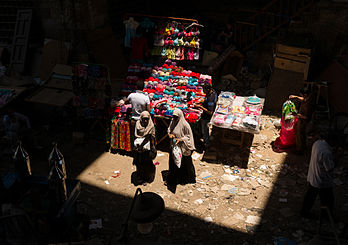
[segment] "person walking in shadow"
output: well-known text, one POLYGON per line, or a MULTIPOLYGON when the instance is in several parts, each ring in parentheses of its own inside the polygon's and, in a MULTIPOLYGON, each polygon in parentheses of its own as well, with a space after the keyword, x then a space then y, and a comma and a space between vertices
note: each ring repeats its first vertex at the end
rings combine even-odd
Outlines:
POLYGON ((308 184, 308 188, 306 194, 305 194, 301 211, 301 216, 305 218, 311 218, 315 216, 310 212, 313 206, 318 195, 319 195, 320 199, 321 205, 327 207, 333 216, 334 201, 334 197, 333 188, 334 185, 333 178, 334 160, 332 148, 334 144, 334 139, 332 134, 325 133, 321 132, 319 138, 319 139, 315 141, 312 147, 311 157, 308 172, 307 178, 308 184))

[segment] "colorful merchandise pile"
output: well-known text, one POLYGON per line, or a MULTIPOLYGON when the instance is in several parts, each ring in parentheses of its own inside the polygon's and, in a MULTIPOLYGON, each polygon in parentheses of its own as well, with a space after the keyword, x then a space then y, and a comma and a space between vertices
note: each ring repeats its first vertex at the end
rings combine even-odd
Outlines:
POLYGON ((135 92, 136 89, 136 85, 138 81, 144 81, 145 78, 149 77, 152 71, 153 67, 153 65, 144 63, 143 64, 139 63, 134 63, 134 64, 129 65, 127 75, 124 83, 121 89, 120 95, 123 96, 127 97, 130 93, 135 92))
POLYGON ((194 104, 200 104, 204 102, 205 96, 203 89, 204 84, 211 84, 211 76, 197 73, 188 70, 184 70, 174 62, 168 59, 162 67, 155 66, 150 77, 145 80, 145 87, 144 92, 149 95, 151 102, 152 114, 171 117, 173 112, 174 108, 178 108, 182 109, 188 122, 195 122, 199 120, 203 110, 194 109, 194 104))
POLYGON ((104 117, 104 111, 107 104, 108 104, 106 100, 111 96, 111 87, 108 70, 105 66, 93 64, 75 64, 72 69, 73 73, 72 83, 73 85, 73 91, 75 96, 73 99, 73 104, 76 108, 80 108, 82 110, 78 110, 81 116, 85 118, 95 118, 104 117))
POLYGON ((114 116, 111 121, 111 132, 110 145, 111 149, 116 150, 120 150, 131 151, 131 136, 130 138, 131 132, 130 133, 131 127, 130 128, 131 113, 131 105, 129 104, 125 105, 123 100, 117 101, 114 107, 114 116))
POLYGON ((214 113, 211 119, 210 124, 218 127, 234 129, 240 131, 252 133, 260 133, 260 117, 262 112, 264 100, 255 96, 245 97, 237 96, 232 92, 221 92, 219 96, 216 108, 214 113))
POLYGON ((0 107, 4 106, 4 105, 14 97, 16 96, 16 93, 14 89, 5 89, 1 88, 0 91, 0 107))
POLYGON ((152 55, 160 55, 169 59, 176 60, 199 60, 199 54, 200 40, 199 38, 200 32, 197 28, 197 25, 189 25, 194 27, 185 28, 181 23, 174 22, 170 23, 159 25, 155 32, 154 39, 154 45, 155 47, 152 51, 152 55))

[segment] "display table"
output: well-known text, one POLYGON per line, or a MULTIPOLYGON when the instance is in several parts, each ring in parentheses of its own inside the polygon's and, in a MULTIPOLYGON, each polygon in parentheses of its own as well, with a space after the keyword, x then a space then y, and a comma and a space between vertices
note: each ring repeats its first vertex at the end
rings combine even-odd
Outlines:
POLYGON ((8 104, 14 100, 28 88, 22 87, 14 87, 0 86, 0 109, 4 107, 8 104))
POLYGON ((221 92, 218 100, 216 108, 209 124, 216 127, 235 130, 240 132, 240 141, 231 140, 227 138, 225 139, 226 143, 230 143, 239 145, 243 145, 244 136, 244 132, 249 133, 256 134, 260 132, 260 128, 261 116, 264 103, 264 99, 253 96, 241 97, 243 96, 237 96, 232 92, 221 92))
POLYGON ((46 88, 44 87, 25 99, 25 101, 35 103, 45 104, 47 105, 61 107, 65 106, 73 97, 74 95, 72 91, 58 89, 50 88, 46 88))

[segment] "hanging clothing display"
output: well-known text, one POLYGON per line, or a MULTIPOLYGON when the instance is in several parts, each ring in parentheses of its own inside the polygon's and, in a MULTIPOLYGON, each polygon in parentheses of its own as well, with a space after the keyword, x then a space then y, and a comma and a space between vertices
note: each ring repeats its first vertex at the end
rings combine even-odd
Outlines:
POLYGON ((174 60, 200 60, 200 48, 201 44, 199 28, 203 27, 202 25, 198 24, 196 20, 188 25, 187 23, 187 19, 182 22, 174 21, 169 21, 163 22, 163 16, 156 20, 156 16, 151 17, 151 21, 148 16, 144 18, 138 16, 136 21, 133 16, 123 22, 125 27, 124 47, 132 48, 132 60, 141 60, 145 58, 142 54, 146 50, 146 46, 150 48, 149 54, 163 57, 174 60))
POLYGON ((111 145, 111 149, 118 150, 123 150, 128 151, 128 152, 132 150, 131 143, 130 121, 128 121, 123 118, 116 118, 116 117, 112 120, 111 137, 111 142, 110 140, 111 145))
POLYGON ((140 24, 136 21, 135 21, 133 17, 131 17, 127 20, 126 20, 123 22, 125 26, 125 34, 124 43, 125 47, 131 47, 131 39, 135 37, 136 35, 136 30, 139 25, 140 24))
POLYGON ((72 68, 73 74, 72 82, 74 95, 73 102, 73 106, 79 109, 79 115, 87 119, 99 118, 103 118, 105 113, 104 112, 107 104, 106 102, 109 97, 108 90, 111 90, 111 86, 109 78, 109 72, 107 67, 102 65, 94 64, 74 64, 72 68))
POLYGON ((131 39, 131 45, 132 49, 131 58, 133 60, 143 60, 145 56, 149 51, 148 50, 148 46, 147 39, 143 36, 137 36, 131 39))
POLYGON ((127 74, 124 82, 121 89, 120 94, 122 96, 126 97, 131 93, 135 92, 136 90, 136 85, 139 80, 143 80, 149 77, 151 74, 153 67, 153 65, 149 63, 143 63, 139 62, 137 63, 133 63, 129 65, 127 74))
MULTIPOLYGON (((155 47, 161 47, 160 55, 169 59, 176 60, 199 60, 199 56, 200 40, 199 38, 200 32, 198 29, 198 25, 191 24, 189 28, 185 28, 183 24, 173 21, 174 22, 164 23, 158 26, 154 34, 154 45, 156 50, 159 50, 155 47)), ((155 51, 156 55, 159 51, 155 51)))

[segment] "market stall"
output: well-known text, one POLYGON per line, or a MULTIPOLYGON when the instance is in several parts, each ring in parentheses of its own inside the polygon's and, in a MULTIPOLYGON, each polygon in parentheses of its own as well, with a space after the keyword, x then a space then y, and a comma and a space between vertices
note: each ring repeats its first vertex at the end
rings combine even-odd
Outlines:
POLYGON ((221 128, 236 130, 241 132, 241 140, 237 142, 231 142, 242 146, 245 132, 254 134, 258 134, 260 131, 261 116, 264 104, 264 99, 256 96, 237 96, 232 92, 221 92, 218 98, 217 105, 213 115, 209 124, 221 128))
MULTIPOLYGON (((173 112, 176 107, 184 111, 185 119, 190 123, 193 124, 197 123, 200 119, 203 111, 200 109, 196 109, 196 105, 204 103, 205 95, 203 92, 203 86, 206 84, 211 84, 211 76, 193 72, 189 70, 185 70, 174 62, 170 60, 168 60, 161 66, 154 66, 150 75, 144 82, 145 86, 143 92, 147 94, 150 98, 151 112, 154 118, 154 123, 158 126, 168 127, 173 112)), ((112 119, 113 128, 117 128, 114 123, 128 124, 123 122, 129 119, 126 106, 121 104, 117 114, 118 120, 112 119)), ((157 130, 157 143, 162 142, 167 136, 166 132, 157 130)), ((115 141, 120 139, 120 138, 116 131, 112 136, 111 141, 111 147, 119 145, 115 141)), ((127 136, 127 125, 124 132, 118 132, 122 135, 127 136)), ((126 141, 128 140, 122 137, 121 141, 126 141)))

